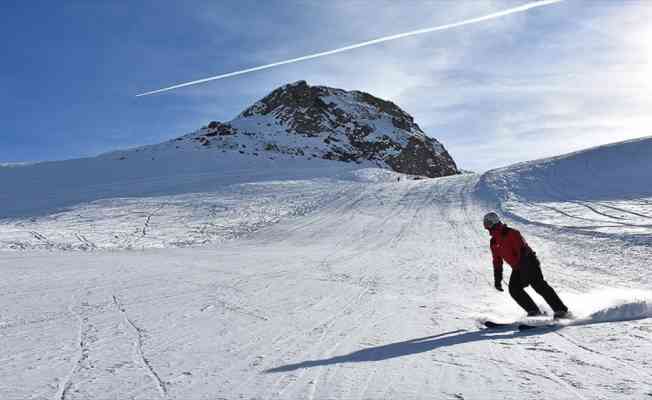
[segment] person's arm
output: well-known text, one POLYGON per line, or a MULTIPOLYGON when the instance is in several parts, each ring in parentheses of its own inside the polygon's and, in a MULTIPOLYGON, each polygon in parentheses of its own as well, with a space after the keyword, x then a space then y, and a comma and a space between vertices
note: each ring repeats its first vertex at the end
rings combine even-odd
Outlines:
POLYGON ((493 238, 490 245, 493 260, 494 278, 494 285, 497 290, 503 291, 502 287, 503 271, 503 260, 501 256, 497 254, 497 251, 495 250, 493 245, 494 243, 493 238))

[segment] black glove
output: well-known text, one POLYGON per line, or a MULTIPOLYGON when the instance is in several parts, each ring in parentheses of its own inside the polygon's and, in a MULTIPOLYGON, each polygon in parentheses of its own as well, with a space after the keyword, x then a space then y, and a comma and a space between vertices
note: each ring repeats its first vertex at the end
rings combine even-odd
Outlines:
POLYGON ((494 285, 496 289, 497 290, 502 292, 503 291, 502 284, 503 273, 502 268, 495 268, 494 271, 494 285))

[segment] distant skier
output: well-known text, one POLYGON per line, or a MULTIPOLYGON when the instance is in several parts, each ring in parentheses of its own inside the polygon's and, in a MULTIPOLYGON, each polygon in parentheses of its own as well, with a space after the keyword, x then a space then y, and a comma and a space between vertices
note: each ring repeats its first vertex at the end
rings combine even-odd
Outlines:
POLYGON ((484 226, 489 232, 491 236, 490 246, 493 258, 495 289, 503 291, 502 285, 503 271, 503 260, 507 262, 512 268, 509 284, 509 293, 519 305, 527 312, 528 316, 537 316, 542 314, 540 310, 529 295, 525 292, 524 288, 531 284, 533 289, 543 297, 553 310, 555 318, 565 318, 568 314, 568 309, 553 289, 544 279, 536 253, 531 249, 518 230, 513 229, 502 223, 496 213, 491 212, 485 215, 483 222, 484 226))

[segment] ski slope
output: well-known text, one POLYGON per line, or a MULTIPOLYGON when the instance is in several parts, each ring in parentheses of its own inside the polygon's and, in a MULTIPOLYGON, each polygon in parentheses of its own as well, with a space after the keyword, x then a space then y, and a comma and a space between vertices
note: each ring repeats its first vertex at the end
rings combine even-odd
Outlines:
MULTIPOLYGON (((22 202, 0 223, 0 272, 0 399, 641 399, 652 398, 652 303, 649 230, 652 166, 643 156, 652 153, 651 138, 514 166, 484 174, 420 180, 363 165, 328 163, 333 168, 296 171, 279 162, 260 179, 241 170, 227 180, 195 169, 185 192, 168 182, 152 179, 151 192, 139 193, 141 185, 109 184, 86 191, 76 202, 67 190, 60 191, 62 208, 47 210, 23 188, 2 200, 4 205, 22 202), (479 320, 517 320, 523 315, 507 294, 494 291, 487 235, 480 222, 485 211, 499 209, 509 224, 521 230, 542 260, 544 274, 578 318, 562 327, 522 332, 480 330, 479 320), (111 239, 112 229, 133 233, 131 240, 111 239), (95 244, 81 247, 75 233, 95 244), (605 169, 610 159, 623 170, 605 169), (32 235, 30 230, 50 240, 50 245, 32 235), (202 225, 205 233, 191 234, 202 225)), ((19 178, 4 170, 0 183, 19 178)))
POLYGON ((533 223, 561 228, 575 232, 598 236, 602 233, 631 240, 636 238, 644 240, 652 234, 652 217, 649 212, 652 201, 652 186, 647 183, 652 175, 652 137, 604 146, 535 162, 530 162, 492 171, 483 176, 481 186, 485 193, 496 197, 503 210, 513 217, 533 223))

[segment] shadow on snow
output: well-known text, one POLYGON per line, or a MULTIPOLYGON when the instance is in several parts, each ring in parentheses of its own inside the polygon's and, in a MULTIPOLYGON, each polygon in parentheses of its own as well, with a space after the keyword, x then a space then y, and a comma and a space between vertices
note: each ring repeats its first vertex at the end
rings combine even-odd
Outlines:
POLYGON ((506 330, 490 330, 468 331, 462 329, 425 337, 374 347, 367 348, 344 355, 323 359, 305 361, 298 363, 281 366, 263 371, 267 373, 275 373, 292 371, 300 369, 344 363, 374 362, 426 352, 445 347, 490 340, 506 340, 547 333, 561 328, 557 326, 522 332, 516 331, 505 334, 506 330))

